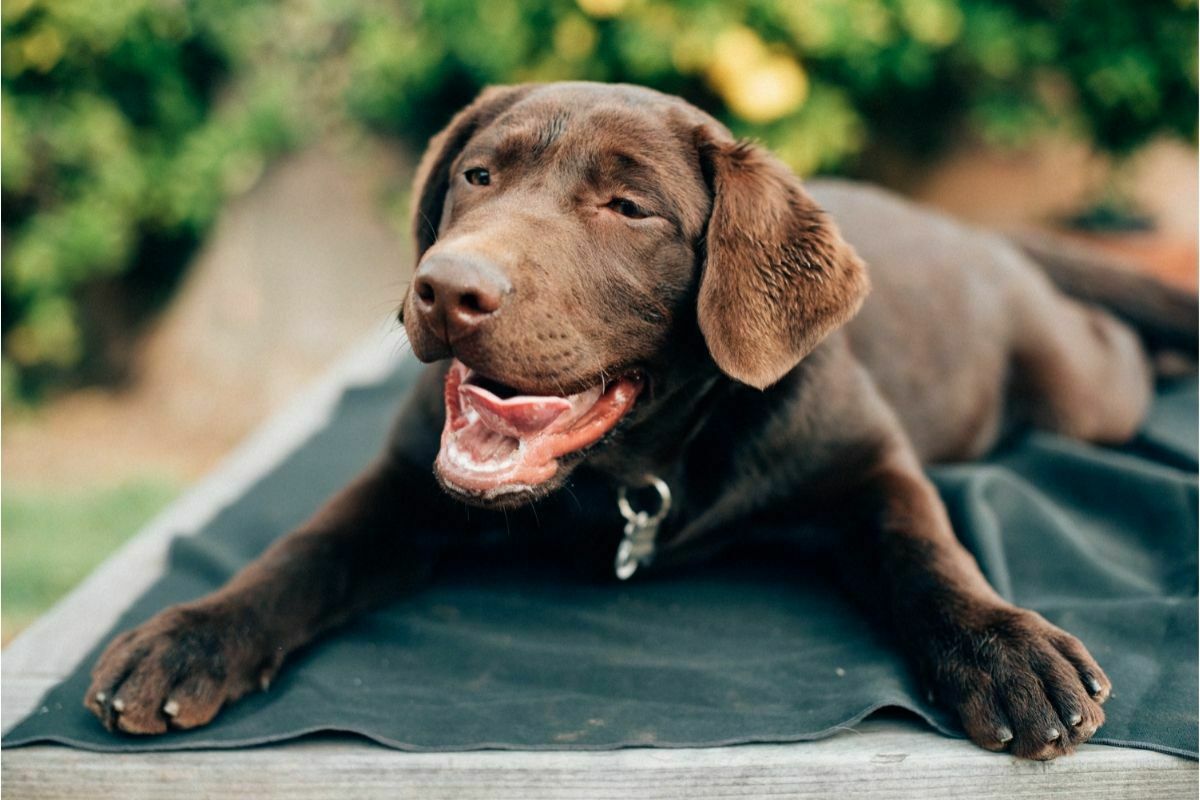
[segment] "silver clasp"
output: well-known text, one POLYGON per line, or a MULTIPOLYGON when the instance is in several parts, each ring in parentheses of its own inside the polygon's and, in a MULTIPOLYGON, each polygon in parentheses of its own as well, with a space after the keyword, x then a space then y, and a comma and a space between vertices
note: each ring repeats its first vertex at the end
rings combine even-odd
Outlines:
POLYGON ((635 512, 628 498, 628 487, 622 485, 618 492, 618 509, 627 523, 624 529, 624 536, 618 547, 614 564, 616 576, 622 580, 628 580, 640 566, 647 565, 654 559, 658 529, 670 510, 671 494, 667 483, 656 476, 647 474, 644 478, 644 486, 652 486, 659 493, 660 505, 653 515, 644 510, 635 512))

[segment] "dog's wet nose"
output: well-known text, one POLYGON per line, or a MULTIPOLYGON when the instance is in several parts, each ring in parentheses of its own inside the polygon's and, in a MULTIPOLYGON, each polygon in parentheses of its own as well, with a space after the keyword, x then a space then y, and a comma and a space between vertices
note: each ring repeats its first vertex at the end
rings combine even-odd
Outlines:
POLYGON ((473 330, 500 309, 506 295, 511 292, 511 285, 499 268, 485 259, 471 254, 440 253, 431 255, 422 262, 414 279, 415 307, 418 313, 426 318, 430 330, 440 336, 445 335, 452 340, 473 330))

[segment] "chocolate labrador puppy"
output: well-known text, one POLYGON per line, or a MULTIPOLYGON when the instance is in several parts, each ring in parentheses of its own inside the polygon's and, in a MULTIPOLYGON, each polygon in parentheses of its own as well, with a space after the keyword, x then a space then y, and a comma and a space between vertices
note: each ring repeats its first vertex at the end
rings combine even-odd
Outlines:
POLYGON ((168 609, 114 641, 97 663, 85 704, 110 728, 140 735, 204 725, 228 702, 267 685, 289 653, 365 609, 417 588, 452 541, 493 523, 486 511, 535 503, 541 527, 622 577, 708 554, 762 526, 781 522, 829 550, 850 591, 893 628, 917 672, 937 700, 956 710, 968 735, 982 747, 1042 760, 1069 753, 1099 728, 1111 683, 1079 639, 997 595, 958 540, 921 464, 980 457, 1013 425, 1033 425, 1097 443, 1122 443, 1137 431, 1151 396, 1155 350, 1196 350, 1196 298, 1044 241, 1018 246, 864 185, 800 181, 773 157, 682 100, 634 86, 567 83, 489 88, 433 139, 418 171, 414 197, 418 265, 400 314, 414 353, 431 363, 377 461, 310 519, 208 597, 168 609), (555 499, 572 474, 605 481, 629 522, 619 543, 586 509, 555 499))

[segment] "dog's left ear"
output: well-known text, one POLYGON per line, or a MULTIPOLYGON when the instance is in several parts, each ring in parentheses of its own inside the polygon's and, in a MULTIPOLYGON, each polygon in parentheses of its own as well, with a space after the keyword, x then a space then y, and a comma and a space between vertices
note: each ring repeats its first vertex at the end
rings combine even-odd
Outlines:
POLYGON ((831 332, 855 314, 870 288, 866 269, 851 246, 844 241, 835 225, 804 191, 798 177, 766 151, 746 142, 735 142, 702 129, 698 145, 705 177, 714 196, 705 242, 706 256, 699 289, 698 322, 710 353, 721 370, 738 381, 762 389, 778 381, 831 332))

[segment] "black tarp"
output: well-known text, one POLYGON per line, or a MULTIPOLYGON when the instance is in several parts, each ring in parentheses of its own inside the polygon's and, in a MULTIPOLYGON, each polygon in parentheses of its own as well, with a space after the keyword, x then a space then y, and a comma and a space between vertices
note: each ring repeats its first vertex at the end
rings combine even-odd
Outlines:
MULTIPOLYGON (((271 689, 231 706, 206 728, 145 739, 109 733, 80 705, 96 651, 4 739, 5 746, 51 741, 97 750, 227 748, 284 740, 319 731, 353 732, 393 747, 416 750, 613 748, 625 746, 695 746, 818 739, 886 705, 911 709, 944 733, 960 735, 953 719, 925 701, 898 654, 814 567, 776 558, 728 557, 694 569, 642 576, 627 585, 592 581, 511 551, 449 566, 431 590, 375 613, 319 642, 288 663, 271 689)), ((1079 636, 1107 671, 1115 686, 1097 742, 1150 748, 1195 758, 1197 747, 1197 384, 1192 379, 1164 387, 1139 439, 1124 448, 1102 448, 1032 431, 984 462, 931 469, 958 531, 1000 593, 1079 636)), ((133 626, 166 606, 213 590, 277 536, 302 520, 374 455, 415 367, 410 362, 383 383, 349 390, 328 425, 194 536, 175 541, 166 574, 123 615, 117 629, 133 626)))

